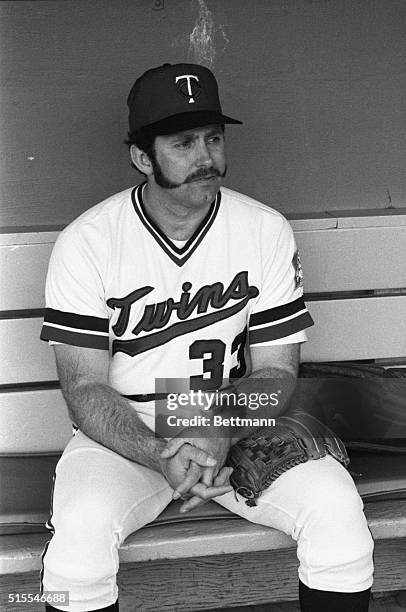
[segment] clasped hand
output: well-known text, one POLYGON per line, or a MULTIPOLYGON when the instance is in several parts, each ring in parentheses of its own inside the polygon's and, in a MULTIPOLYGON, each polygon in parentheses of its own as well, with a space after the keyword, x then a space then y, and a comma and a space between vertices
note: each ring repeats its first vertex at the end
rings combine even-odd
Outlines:
POLYGON ((169 440, 165 448, 160 454, 163 467, 163 473, 170 484, 174 489, 173 499, 183 498, 188 500, 181 507, 180 512, 186 512, 200 505, 213 498, 224 494, 233 490, 228 481, 233 468, 223 467, 232 441, 228 438, 221 438, 213 435, 205 438, 197 437, 201 431, 197 428, 190 427, 183 431, 180 435, 169 440))

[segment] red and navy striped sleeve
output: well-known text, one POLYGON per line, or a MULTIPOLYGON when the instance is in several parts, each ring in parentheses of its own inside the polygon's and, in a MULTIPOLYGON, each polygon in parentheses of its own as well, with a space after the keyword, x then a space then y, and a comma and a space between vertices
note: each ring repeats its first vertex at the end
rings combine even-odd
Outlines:
POLYGON ((271 249, 269 243, 262 246, 267 255, 264 256, 263 277, 260 293, 249 319, 249 345, 266 345, 305 341, 307 337, 304 330, 313 325, 313 321, 304 301, 303 296, 303 276, 298 252, 292 229, 286 219, 280 218, 281 228, 278 238, 271 249))
POLYGON ((109 310, 106 304, 102 268, 103 259, 99 256, 93 244, 88 247, 84 238, 80 242, 77 238, 77 232, 66 230, 59 236, 52 253, 48 270, 46 285, 46 305, 43 324, 40 337, 43 340, 82 347, 109 350, 109 310))

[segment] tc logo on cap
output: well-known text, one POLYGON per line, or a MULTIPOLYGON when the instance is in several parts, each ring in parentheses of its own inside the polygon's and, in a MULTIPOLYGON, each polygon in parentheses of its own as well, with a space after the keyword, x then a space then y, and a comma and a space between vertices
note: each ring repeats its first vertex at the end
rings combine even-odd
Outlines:
POLYGON ((199 96, 201 92, 201 87, 199 82, 199 78, 195 75, 182 75, 176 77, 175 82, 177 86, 179 93, 183 96, 189 98, 189 103, 193 103, 195 102, 194 98, 199 96))

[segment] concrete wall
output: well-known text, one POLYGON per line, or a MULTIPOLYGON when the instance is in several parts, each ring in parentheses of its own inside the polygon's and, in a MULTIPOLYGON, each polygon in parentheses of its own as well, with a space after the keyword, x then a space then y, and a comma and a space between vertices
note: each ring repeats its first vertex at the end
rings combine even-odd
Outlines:
POLYGON ((164 62, 199 61, 214 69, 219 81, 225 112, 242 119, 245 125, 228 127, 229 171, 226 184, 261 200, 286 213, 355 208, 383 208, 389 205, 405 206, 405 122, 403 94, 405 90, 405 1, 399 0, 81 0, 46 1, 0 2, 0 172, 0 226, 14 226, 65 223, 102 199, 139 181, 139 175, 130 167, 126 147, 122 144, 127 128, 126 96, 135 78, 147 68, 164 62))

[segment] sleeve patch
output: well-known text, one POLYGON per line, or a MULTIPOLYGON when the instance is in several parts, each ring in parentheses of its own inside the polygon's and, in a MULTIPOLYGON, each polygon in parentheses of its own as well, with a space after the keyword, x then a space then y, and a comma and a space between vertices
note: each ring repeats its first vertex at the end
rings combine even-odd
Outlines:
POLYGON ((293 257, 292 262, 295 272, 295 288, 297 289, 301 287, 303 287, 303 271, 299 254, 298 250, 296 250, 293 257))

